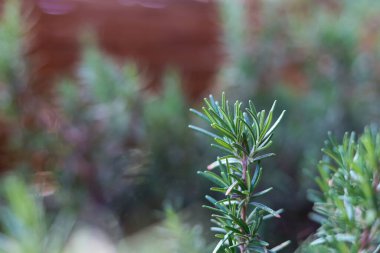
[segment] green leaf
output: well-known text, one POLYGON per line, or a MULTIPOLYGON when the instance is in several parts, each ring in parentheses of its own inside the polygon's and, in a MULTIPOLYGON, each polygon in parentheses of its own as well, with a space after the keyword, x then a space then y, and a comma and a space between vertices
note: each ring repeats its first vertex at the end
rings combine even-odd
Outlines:
POLYGON ((215 121, 214 123, 218 125, 222 126, 227 129, 228 129, 234 134, 235 134, 235 130, 234 127, 228 118, 225 120, 222 119, 218 114, 213 111, 209 110, 210 115, 212 115, 215 121))
POLYGON ((231 231, 227 233, 222 240, 219 241, 219 242, 213 251, 213 253, 217 253, 219 249, 223 246, 224 243, 232 233, 232 231, 231 231))
POLYGON ((235 215, 230 214, 229 217, 231 217, 235 223, 237 225, 245 231, 245 233, 249 233, 249 229, 247 225, 240 217, 236 217, 235 215))
POLYGON ((231 177, 235 179, 238 183, 238 184, 241 188, 242 190, 246 190, 247 188, 244 181, 239 176, 232 174, 231 177))
POLYGON ((228 185, 227 183, 223 181, 223 179, 219 177, 219 176, 212 172, 208 171, 198 171, 198 174, 203 176, 213 182, 221 187, 228 187, 228 185))
POLYGON ((238 181, 236 181, 228 187, 227 191, 225 191, 225 194, 226 196, 230 194, 233 188, 237 185, 238 185, 238 181))
POLYGON ((212 143, 211 146, 226 152, 232 154, 234 154, 232 150, 231 152, 231 150, 224 147, 220 145, 212 143))
POLYGON ((249 132, 252 137, 251 137, 253 140, 255 144, 256 141, 256 136, 253 129, 245 120, 241 119, 239 120, 245 125, 249 132))
POLYGON ((251 117, 254 123, 252 126, 252 127, 255 131, 256 134, 255 135, 256 143, 259 139, 260 131, 260 128, 258 120, 256 114, 255 115, 252 111, 248 110, 247 111, 251 117))
MULTIPOLYGON (((265 215, 261 218, 264 220, 266 220, 274 217, 276 217, 271 214, 266 214, 268 215, 265 215)), ((275 211, 277 214, 280 214, 284 212, 284 209, 279 209, 275 211)))
POLYGON ((218 111, 218 106, 214 99, 213 95, 210 94, 209 96, 209 100, 213 109, 216 111, 218 111))
POLYGON ((225 193, 226 192, 226 188, 212 187, 211 186, 210 190, 217 192, 225 193))
POLYGON ((280 218, 281 216, 272 209, 265 205, 257 202, 250 202, 252 203, 248 203, 251 205, 259 208, 271 214, 275 217, 280 218))
POLYGON ((225 112, 226 108, 226 101, 225 92, 222 92, 222 108, 225 112))
POLYGON ((204 102, 207 106, 209 109, 214 109, 212 105, 208 99, 206 98, 204 98, 204 102))
POLYGON ((260 111, 257 115, 258 115, 259 125, 261 130, 263 130, 264 126, 264 123, 266 111, 264 110, 260 111))
POLYGON ((255 189, 255 188, 259 181, 261 177, 262 172, 262 168, 260 166, 258 162, 256 165, 256 169, 255 169, 253 177, 251 183, 251 188, 254 189, 255 189))
POLYGON ((340 157, 336 156, 336 155, 332 150, 325 148, 323 148, 322 151, 323 152, 333 159, 338 165, 342 167, 344 166, 342 161, 340 157))
POLYGON ((239 230, 230 226, 225 226, 226 229, 233 232, 238 235, 242 235, 242 232, 239 230))
POLYGON ((255 116, 256 114, 257 116, 257 111, 252 101, 250 99, 249 101, 249 108, 255 116))
POLYGON ((286 241, 272 248, 270 251, 275 252, 277 252, 283 249, 288 246, 288 245, 292 242, 288 240, 289 241, 286 241))
POLYGON ((202 113, 192 108, 188 109, 191 110, 189 111, 196 115, 200 118, 206 121, 207 122, 211 122, 207 116, 202 113))
POLYGON ((220 138, 219 136, 208 131, 204 129, 191 125, 188 126, 188 127, 196 131, 206 135, 213 138, 220 138))
POLYGON ((277 101, 274 101, 274 102, 271 108, 265 121, 264 126, 262 130, 262 136, 261 134, 260 139, 262 139, 267 132, 267 131, 269 128, 272 121, 274 108, 275 108, 277 101))
MULTIPOLYGON (((226 234, 226 230, 222 228, 218 227, 211 227, 211 229, 210 227, 211 231, 221 233, 226 234)), ((224 235, 223 236, 224 238, 224 235)))
POLYGON ((222 139, 218 137, 219 138, 215 138, 214 141, 221 146, 229 150, 233 151, 235 149, 231 146, 233 145, 231 145, 222 139))
POLYGON ((257 152, 258 152, 263 150, 271 144, 268 143, 271 143, 271 139, 273 135, 273 134, 270 135, 261 140, 259 145, 256 151, 257 152))
POLYGON ((220 159, 220 162, 219 160, 214 162, 207 166, 207 169, 210 170, 211 170, 219 166, 220 163, 224 165, 226 165, 228 160, 229 165, 230 164, 241 164, 241 161, 239 159, 233 158, 230 158, 226 159, 220 159))
POLYGON ((226 137, 229 138, 234 141, 235 139, 236 141, 236 136, 231 132, 227 129, 215 123, 212 123, 211 126, 212 127, 217 130, 226 137))
POLYGON ((275 156, 275 154, 273 153, 269 153, 267 154, 261 155, 253 158, 252 161, 253 162, 259 161, 269 157, 275 156))
POLYGON ((253 194, 252 197, 258 197, 263 195, 269 192, 274 188, 272 187, 270 187, 266 189, 257 193, 253 194))
POLYGON ((224 214, 227 214, 225 211, 217 208, 208 206, 206 205, 202 205, 202 207, 210 210, 224 214))
POLYGON ((283 110, 283 111, 279 117, 269 130, 268 130, 264 136, 264 140, 266 138, 273 133, 276 128, 282 119, 286 111, 287 110, 283 110))
POLYGON ((222 210, 227 213, 227 211, 226 207, 210 196, 208 195, 205 196, 205 197, 209 202, 213 204, 218 208, 221 210, 222 210))

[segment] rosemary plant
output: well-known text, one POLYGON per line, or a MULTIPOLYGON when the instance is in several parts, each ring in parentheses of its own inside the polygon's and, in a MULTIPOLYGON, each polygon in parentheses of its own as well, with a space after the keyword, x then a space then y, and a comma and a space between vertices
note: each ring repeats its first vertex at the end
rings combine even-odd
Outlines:
POLYGON ((249 100, 249 107, 242 111, 242 102, 236 101, 233 107, 229 105, 223 92, 221 104, 210 95, 209 99, 204 99, 205 105, 202 109, 203 113, 193 109, 189 110, 212 126, 213 132, 191 125, 189 127, 214 139, 212 146, 221 150, 225 155, 219 158, 208 166, 206 171, 197 172, 211 181, 214 185, 210 190, 224 194, 224 199, 217 200, 210 196, 205 196, 212 206, 203 206, 215 212, 212 216, 212 221, 216 226, 211 228, 220 240, 213 252, 235 253, 264 252, 275 252, 285 246, 287 242, 268 251, 268 243, 259 236, 259 229, 264 219, 272 217, 280 217, 281 210, 276 211, 261 203, 256 201, 257 198, 272 190, 272 187, 257 193, 256 189, 262 176, 262 160, 275 154, 266 152, 271 145, 274 131, 283 117, 285 111, 283 111, 276 121, 272 124, 276 101, 266 116, 265 110, 257 112, 253 103, 249 100))
POLYGON ((315 213, 311 216, 321 223, 321 226, 317 232, 314 239, 304 252, 322 252, 371 253, 380 252, 380 134, 375 127, 367 127, 362 135, 356 140, 355 133, 345 134, 342 144, 338 144, 336 140, 329 133, 329 141, 326 142, 326 146, 323 150, 326 155, 320 163, 318 167, 320 175, 317 182, 321 190, 321 194, 312 194, 311 197, 315 203, 314 207, 315 213))
POLYGON ((14 253, 18 252, 39 253, 63 253, 70 238, 75 225, 76 219, 72 213, 67 210, 61 211, 56 215, 52 216, 45 211, 41 196, 39 196, 33 187, 29 187, 23 178, 18 174, 9 174, 1 179, 0 183, 1 187, 0 192, 1 201, 0 206, 0 225, 1 229, 0 236, 0 253, 14 253))

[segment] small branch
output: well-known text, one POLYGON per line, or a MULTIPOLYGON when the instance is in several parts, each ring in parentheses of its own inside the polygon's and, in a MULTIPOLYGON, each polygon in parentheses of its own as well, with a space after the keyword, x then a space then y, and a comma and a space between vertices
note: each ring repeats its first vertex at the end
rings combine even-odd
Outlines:
MULTIPOLYGON (((250 182, 247 182, 247 176, 248 162, 248 158, 244 153, 241 161, 242 167, 242 179, 246 184, 246 185, 250 182)), ((247 205, 248 207, 247 199, 245 199, 244 202, 245 202, 241 210, 241 219, 245 222, 247 218, 247 205)), ((241 253, 245 253, 246 251, 246 246, 247 245, 243 244, 239 246, 239 248, 241 253)))
MULTIPOLYGON (((209 123, 214 131, 211 132, 195 126, 188 126, 192 129, 213 138, 215 142, 213 146, 229 153, 229 155, 210 164, 207 168, 209 170, 220 168, 214 172, 206 171, 199 173, 218 186, 210 188, 213 191, 225 193, 226 198, 218 201, 207 195, 206 198, 213 206, 204 206, 207 208, 229 214, 224 216, 217 215, 218 220, 212 220, 217 226, 215 231, 221 231, 226 232, 213 251, 216 252, 228 245, 230 249, 237 250, 241 253, 249 253, 249 245, 260 243, 258 230, 262 220, 267 212, 274 216, 279 216, 275 211, 263 204, 255 202, 250 203, 251 198, 264 194, 268 189, 253 195, 253 190, 260 180, 262 168, 257 169, 252 178, 249 164, 259 163, 260 160, 273 155, 272 153, 256 156, 261 150, 270 146, 272 142, 271 140, 274 130, 277 126, 283 114, 272 125, 273 113, 275 102, 266 116, 264 110, 258 113, 255 107, 250 100, 248 109, 242 110, 242 103, 238 101, 235 102, 233 107, 231 108, 223 92, 221 104, 210 95, 210 99, 204 99, 206 105, 202 108, 202 112, 191 110, 193 113, 209 123), (249 205, 256 205, 258 209, 254 209, 249 215, 249 205), (247 224, 248 217, 253 221, 247 224), (252 180, 254 180, 254 184, 251 188, 252 180)), ((267 248, 262 245, 259 248, 266 252, 267 248)))
MULTIPOLYGON (((242 162, 242 179, 246 184, 246 185, 248 184, 247 179, 248 160, 248 157, 244 154, 243 153, 242 162)), ((241 213, 241 217, 243 221, 246 221, 246 217, 247 207, 248 204, 246 200, 245 203, 242 208, 241 213)))

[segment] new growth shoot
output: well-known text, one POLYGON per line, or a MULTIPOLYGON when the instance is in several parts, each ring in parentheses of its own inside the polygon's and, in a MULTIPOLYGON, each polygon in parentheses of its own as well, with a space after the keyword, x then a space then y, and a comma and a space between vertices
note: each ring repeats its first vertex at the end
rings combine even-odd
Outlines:
POLYGON ((275 252, 286 246, 288 241, 272 249, 268 249, 269 244, 259 236, 259 230, 264 220, 273 217, 280 218, 280 210, 275 210, 257 201, 259 197, 271 191, 273 187, 260 191, 256 191, 263 173, 262 160, 275 155, 267 151, 272 143, 272 137, 285 112, 284 110, 278 118, 274 120, 275 101, 268 113, 264 110, 258 112, 251 100, 246 108, 242 110, 242 102, 236 101, 232 107, 223 92, 220 104, 210 95, 209 99, 204 99, 204 105, 202 112, 192 109, 190 111, 208 123, 212 127, 211 131, 191 125, 188 127, 212 138, 214 142, 210 145, 224 152, 222 156, 208 166, 206 171, 197 172, 212 182, 211 191, 222 193, 224 197, 220 201, 210 196, 205 197, 212 205, 203 207, 213 210, 212 221, 215 225, 212 229, 220 240, 212 253, 223 252, 228 253, 275 252))

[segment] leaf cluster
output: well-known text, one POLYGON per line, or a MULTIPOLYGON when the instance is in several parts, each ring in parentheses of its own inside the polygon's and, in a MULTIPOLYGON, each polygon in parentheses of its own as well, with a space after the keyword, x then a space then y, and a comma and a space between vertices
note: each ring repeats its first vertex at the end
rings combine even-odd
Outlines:
POLYGON ((380 134, 375 127, 367 127, 362 135, 357 139, 354 132, 350 134, 346 133, 341 144, 338 144, 336 140, 330 134, 326 146, 323 150, 325 156, 318 166, 320 177, 316 180, 322 192, 321 194, 315 193, 310 195, 315 203, 313 217, 322 224, 310 246, 318 247, 321 246, 329 248, 329 252, 380 252, 380 246, 380 134))
MULTIPOLYGON (((223 92, 220 104, 211 96, 204 100, 205 105, 200 112, 191 108, 192 112, 211 125, 212 131, 191 125, 189 127, 212 138, 214 142, 212 146, 222 151, 224 155, 208 166, 208 170, 197 172, 215 184, 210 190, 223 194, 224 198, 217 200, 209 195, 205 198, 212 204, 204 207, 214 211, 211 221, 216 225, 212 229, 220 240, 213 252, 268 252, 267 248, 269 244, 260 237, 259 232, 263 220, 272 217, 279 217, 280 210, 276 211, 261 203, 256 201, 257 198, 272 190, 272 187, 258 192, 257 187, 261 179, 263 170, 261 160, 275 155, 266 151, 271 145, 274 131, 283 117, 284 111, 273 123, 273 117, 276 101, 267 114, 265 110, 258 112, 253 103, 249 100, 249 107, 243 110, 241 102, 237 101, 231 107, 223 92)), ((280 249, 275 247, 272 252, 280 249)))

